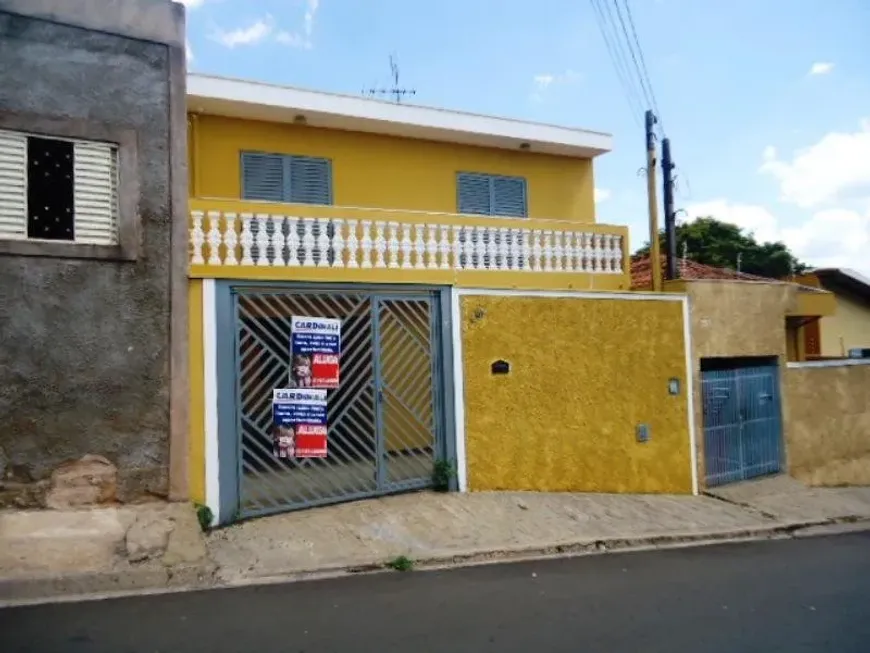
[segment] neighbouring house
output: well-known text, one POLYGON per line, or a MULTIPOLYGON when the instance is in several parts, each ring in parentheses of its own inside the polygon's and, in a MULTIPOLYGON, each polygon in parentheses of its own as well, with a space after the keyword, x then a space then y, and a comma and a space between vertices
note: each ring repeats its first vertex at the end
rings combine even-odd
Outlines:
POLYGON ((541 490, 690 493, 698 488, 693 459, 687 300, 679 294, 630 292, 628 229, 595 222, 593 160, 611 149, 609 134, 201 75, 188 76, 190 204, 191 497, 210 506, 217 522, 439 485, 472 490, 541 490), (340 384, 327 390, 325 458, 294 455, 291 435, 273 425, 273 390, 287 387, 291 375, 310 376, 309 360, 290 358, 295 319, 295 324, 341 324, 340 384))
POLYGON ((823 268, 797 277, 796 281, 805 285, 823 289, 833 294, 836 302, 836 309, 833 315, 826 316, 804 328, 802 343, 808 358, 832 358, 856 356, 862 355, 861 350, 869 350, 863 357, 870 358, 870 279, 854 270, 839 268, 823 268))
MULTIPOLYGON (((788 361, 799 361, 818 359, 819 339, 819 325, 821 321, 831 319, 836 309, 834 295, 829 291, 820 287, 817 283, 807 283, 803 277, 789 280, 778 280, 731 269, 712 266, 700 263, 684 257, 678 261, 678 276, 680 280, 691 281, 723 281, 740 282, 748 284, 789 284, 795 292, 795 301, 791 302, 785 316, 785 332, 786 356, 788 361)), ((648 257, 633 257, 631 264, 631 287, 635 290, 643 290, 652 286, 650 258, 648 257)), ((663 259, 662 266, 664 271, 665 263, 663 259)))
MULTIPOLYGON (((805 278, 783 282, 684 260, 680 265, 681 279, 664 282, 666 291, 687 294, 691 311, 690 330, 692 366, 695 379, 694 419, 698 426, 696 455, 701 486, 709 487, 786 471, 802 480, 816 485, 870 484, 870 360, 808 360, 802 345, 802 327, 832 317, 838 307, 833 293, 807 284, 805 278)), ((642 288, 651 282, 649 258, 632 261, 632 287, 642 288)))
POLYGON ((165 0, 127 0, 123 3, 98 0, 3 0, 0 4, 0 208, 0 470, 0 507, 60 507, 162 497, 187 498, 187 436, 186 179, 184 7, 165 0))

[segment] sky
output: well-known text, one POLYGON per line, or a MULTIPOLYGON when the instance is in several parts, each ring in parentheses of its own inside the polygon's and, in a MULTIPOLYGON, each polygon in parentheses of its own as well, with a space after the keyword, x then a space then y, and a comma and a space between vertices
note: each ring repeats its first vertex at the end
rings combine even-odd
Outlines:
MULTIPOLYGON (((183 0, 187 7, 188 60, 191 71, 356 95, 366 88, 390 84, 389 55, 395 55, 400 66, 400 85, 417 90, 413 103, 612 133, 615 148, 595 161, 596 218, 599 223, 629 225, 633 249, 648 241, 646 179, 639 171, 645 164, 642 110, 655 103, 662 133, 670 138, 677 177, 676 205, 680 222, 708 215, 740 225, 761 241, 783 240, 801 260, 815 267, 850 267, 870 276, 870 38, 870 1, 855 0, 627 0, 639 40, 653 97, 644 101, 637 75, 630 86, 623 84, 603 38, 592 0, 440 0, 436 3, 407 0, 183 0)), ((612 0, 595 0, 610 7, 619 31, 612 0)))

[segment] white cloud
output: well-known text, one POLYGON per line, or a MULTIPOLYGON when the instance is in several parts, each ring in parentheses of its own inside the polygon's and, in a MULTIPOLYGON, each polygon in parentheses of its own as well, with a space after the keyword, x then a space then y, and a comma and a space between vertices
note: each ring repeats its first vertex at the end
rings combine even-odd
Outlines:
POLYGON ((768 208, 758 205, 733 203, 721 198, 689 205, 686 210, 690 222, 699 217, 709 216, 737 225, 748 233, 752 233, 759 242, 783 242, 802 261, 814 267, 850 267, 867 273, 870 269, 866 252, 870 249, 870 209, 864 212, 846 209, 826 209, 818 211, 802 222, 779 220, 768 208))
POLYGON ((834 69, 834 64, 830 62, 817 62, 813 63, 807 75, 817 76, 818 75, 824 75, 829 73, 834 69))
POLYGON ((194 56, 189 40, 186 40, 185 45, 185 50, 187 63, 189 64, 194 61, 194 56))
POLYGON ((568 69, 561 73, 545 73, 534 76, 533 81, 536 87, 541 90, 546 89, 555 84, 565 84, 579 80, 580 74, 570 69, 568 69))
POLYGON ((795 151, 791 157, 782 157, 774 146, 769 145, 763 149, 760 172, 772 178, 778 184, 780 205, 774 208, 752 204, 742 204, 721 198, 690 205, 686 209, 690 220, 707 215, 735 224, 754 234, 758 241, 780 241, 785 243, 799 259, 814 267, 850 267, 870 274, 870 175, 870 120, 863 120, 855 132, 831 132, 809 147, 795 151))
POLYGON ((773 146, 765 148, 760 171, 770 175, 779 181, 781 200, 805 208, 815 208, 851 200, 870 198, 870 120, 864 120, 857 131, 850 133, 830 132, 817 143, 808 148, 796 152, 791 161, 781 160, 773 146))
POLYGON ((603 202, 609 199, 612 195, 612 191, 608 189, 596 188, 594 190, 594 202, 603 202))
POLYGON ((781 230, 783 240, 799 258, 808 262, 817 267, 849 267, 860 270, 867 274, 870 270, 870 263, 867 253, 870 248, 870 211, 863 213, 845 209, 826 209, 813 214, 809 220, 795 227, 786 227, 781 230))
POLYGON ((198 7, 202 5, 205 0, 176 0, 174 1, 179 2, 184 5, 189 9, 193 9, 198 7))
POLYGON ((533 80, 536 86, 541 89, 544 89, 550 86, 555 79, 555 76, 551 74, 543 74, 539 75, 536 75, 533 80))
POLYGON ((302 31, 289 31, 283 30, 277 33, 275 39, 280 43, 293 47, 308 49, 313 47, 312 35, 313 36, 315 20, 319 5, 320 0, 306 0, 306 9, 303 20, 302 31))
POLYGON ((533 77, 533 90, 530 96, 531 101, 539 102, 543 100, 547 90, 558 85, 564 85, 572 83, 580 79, 580 74, 570 69, 568 69, 560 73, 541 73, 533 77))
POLYGON ((229 48, 233 48, 240 45, 254 45, 266 39, 273 32, 274 24, 271 16, 267 16, 257 20, 246 27, 241 27, 230 31, 216 30, 213 37, 216 41, 229 48))

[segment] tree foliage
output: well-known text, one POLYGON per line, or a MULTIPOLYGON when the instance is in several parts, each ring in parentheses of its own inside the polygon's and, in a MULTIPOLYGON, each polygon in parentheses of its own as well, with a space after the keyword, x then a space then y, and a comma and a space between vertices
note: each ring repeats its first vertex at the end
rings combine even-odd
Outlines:
MULTIPOLYGON (((738 268, 738 254, 740 271, 770 278, 784 278, 793 273, 797 274, 807 271, 808 267, 797 259, 782 242, 771 242, 759 243, 752 234, 745 233, 736 225, 720 221, 712 217, 703 217, 676 227, 677 256, 681 257, 685 255, 688 259, 711 266, 734 269, 738 268)), ((636 257, 649 256, 649 241, 634 253, 636 257)), ((663 259, 666 253, 665 234, 663 229, 659 235, 660 246, 663 259)))

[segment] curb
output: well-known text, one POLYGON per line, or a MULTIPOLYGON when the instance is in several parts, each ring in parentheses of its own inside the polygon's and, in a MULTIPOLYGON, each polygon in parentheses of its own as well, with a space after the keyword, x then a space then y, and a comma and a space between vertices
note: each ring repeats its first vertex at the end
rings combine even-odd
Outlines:
POLYGON ((144 566, 60 575, 0 579, 0 608, 7 607, 61 601, 83 600, 136 595, 140 594, 179 591, 187 589, 204 589, 214 585, 216 567, 209 563, 171 567, 144 566))
MULTIPOLYGON (((223 588, 246 587, 364 575, 391 571, 386 560, 362 564, 338 564, 314 568, 299 568, 235 578, 222 578, 218 567, 211 563, 170 567, 148 566, 45 577, 0 579, 0 608, 58 602, 83 601, 223 588)), ((769 526, 695 533, 672 533, 632 537, 626 536, 554 542, 529 546, 469 549, 462 551, 438 551, 414 561, 414 569, 422 571, 437 570, 502 563, 692 547, 719 544, 805 537, 826 534, 818 529, 848 525, 849 533, 870 530, 870 518, 851 517, 780 523, 769 526), (810 529, 806 536, 801 532, 810 529)))
MULTIPOLYGON (((617 537, 556 542, 530 546, 469 549, 461 552, 451 551, 436 552, 425 557, 414 559, 414 570, 425 571, 522 561, 547 559, 692 547, 728 543, 797 538, 802 530, 849 524, 854 526, 853 531, 870 530, 870 519, 857 517, 779 523, 768 526, 696 533, 674 533, 633 537, 617 537)), ((261 575, 250 575, 243 578, 222 578, 218 569, 215 587, 241 587, 326 579, 393 571, 385 560, 363 564, 338 564, 313 568, 289 569, 261 575)))

